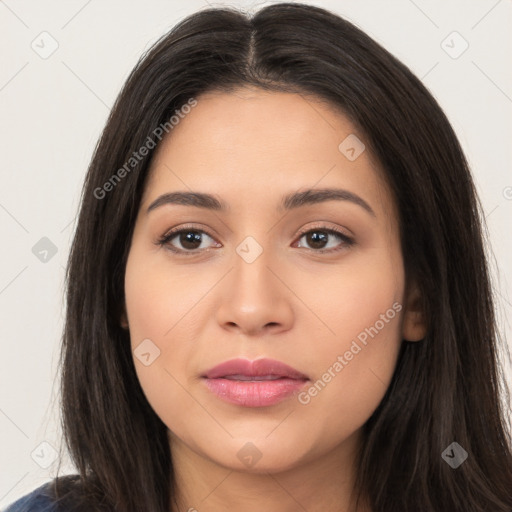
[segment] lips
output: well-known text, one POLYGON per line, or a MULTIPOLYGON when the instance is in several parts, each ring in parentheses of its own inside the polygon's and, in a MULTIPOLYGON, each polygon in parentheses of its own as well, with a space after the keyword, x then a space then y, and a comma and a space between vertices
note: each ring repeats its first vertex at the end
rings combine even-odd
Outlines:
POLYGON ((306 375, 291 367, 279 361, 271 359, 264 358, 251 361, 246 359, 239 358, 226 361, 210 369, 202 376, 208 379, 224 378, 229 380, 250 381, 275 380, 283 378, 297 380, 309 380, 306 375))
POLYGON ((233 359, 220 364, 211 369, 202 376, 206 388, 224 402, 243 407, 269 407, 284 401, 300 391, 310 379, 306 375, 291 367, 279 361, 268 359, 259 359, 252 361, 245 359, 233 359))

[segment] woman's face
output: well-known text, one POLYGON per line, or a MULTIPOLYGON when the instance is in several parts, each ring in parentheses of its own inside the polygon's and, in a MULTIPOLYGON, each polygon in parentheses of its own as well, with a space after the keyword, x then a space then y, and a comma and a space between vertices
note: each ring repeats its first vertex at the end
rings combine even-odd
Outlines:
POLYGON ((298 94, 270 93, 255 89, 240 89, 232 93, 211 93, 197 98, 197 105, 175 126, 156 151, 136 222, 125 274, 126 312, 122 322, 129 330, 137 375, 149 403, 169 429, 171 445, 229 468, 269 473, 293 468, 335 454, 354 454, 361 428, 381 402, 392 377, 402 339, 418 340, 424 333, 410 310, 413 298, 404 296, 405 283, 397 216, 392 197, 360 135, 346 118, 327 105, 298 94), (218 378, 204 378, 213 367, 236 357, 251 361, 266 358, 278 360, 305 376, 302 380, 275 366, 262 367, 257 379, 249 368, 220 371, 218 378), (215 199, 201 200, 192 193, 211 195, 215 199), (187 231, 167 237, 171 229, 187 231))

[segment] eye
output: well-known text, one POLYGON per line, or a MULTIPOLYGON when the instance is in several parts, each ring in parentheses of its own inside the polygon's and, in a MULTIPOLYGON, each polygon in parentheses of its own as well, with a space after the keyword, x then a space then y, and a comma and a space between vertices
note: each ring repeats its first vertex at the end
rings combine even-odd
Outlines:
POLYGON ((206 231, 192 227, 186 227, 186 226, 179 229, 172 230, 164 235, 157 241, 157 245, 164 246, 170 250, 177 253, 185 253, 194 254, 202 251, 206 249, 203 245, 204 239, 204 234, 207 238, 214 239, 206 231), (182 247, 177 247, 171 242, 176 238, 176 243, 182 247))
POLYGON ((305 239, 307 244, 311 246, 312 251, 321 253, 328 252, 335 252, 351 246, 355 243, 353 239, 348 236, 337 229, 320 226, 301 233, 299 240, 305 239), (336 238, 343 243, 336 245, 336 244, 329 246, 329 238, 336 238))
MULTIPOLYGON (((205 237, 214 240, 212 236, 206 231, 193 226, 189 227, 185 226, 178 229, 174 229, 168 232, 155 242, 158 245, 164 247, 173 252, 185 255, 194 255, 208 249, 209 245, 203 246, 205 242, 205 237)), ((304 238, 310 247, 309 250, 318 253, 323 253, 336 252, 355 244, 354 240, 342 232, 337 229, 319 226, 300 233, 299 242, 304 238), (338 240, 338 244, 334 243, 334 248, 329 238, 338 240)), ((217 247, 222 245, 215 242, 217 247)))

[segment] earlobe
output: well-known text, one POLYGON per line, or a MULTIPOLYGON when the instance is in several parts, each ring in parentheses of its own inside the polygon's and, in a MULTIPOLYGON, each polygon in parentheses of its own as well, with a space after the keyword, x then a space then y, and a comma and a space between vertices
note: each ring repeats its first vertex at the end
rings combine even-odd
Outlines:
POLYGON ((124 304, 123 307, 120 317, 120 324, 122 328, 128 330, 129 328, 129 326, 126 311, 124 304))
POLYGON ((423 309, 423 303, 420 291, 415 283, 410 286, 406 296, 402 328, 402 338, 407 341, 413 342, 420 341, 425 337, 427 329, 426 322, 425 313, 423 309))

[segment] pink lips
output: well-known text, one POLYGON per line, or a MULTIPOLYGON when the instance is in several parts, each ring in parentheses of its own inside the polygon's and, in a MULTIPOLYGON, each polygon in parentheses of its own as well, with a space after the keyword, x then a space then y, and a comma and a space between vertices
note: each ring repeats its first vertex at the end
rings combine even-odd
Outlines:
POLYGON ((209 390, 227 402, 248 407, 262 407, 276 404, 302 388, 309 379, 306 375, 279 361, 270 359, 259 359, 252 361, 245 359, 232 359, 212 368, 203 376, 205 383, 209 390))

